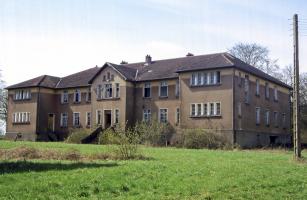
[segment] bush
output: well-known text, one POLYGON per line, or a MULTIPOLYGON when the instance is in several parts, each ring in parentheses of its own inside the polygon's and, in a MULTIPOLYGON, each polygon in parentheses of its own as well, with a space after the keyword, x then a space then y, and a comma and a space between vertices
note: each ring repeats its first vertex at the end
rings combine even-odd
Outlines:
POLYGON ((113 128, 109 128, 105 130, 104 130, 102 134, 100 134, 98 142, 98 144, 119 144, 115 142, 118 142, 115 137, 115 130, 113 128))
POLYGON ((155 119, 153 119, 149 122, 144 122, 144 121, 136 123, 135 128, 136 133, 138 134, 140 138, 140 142, 143 144, 155 146, 162 146, 167 145, 169 141, 171 136, 174 132, 173 128, 167 123, 160 123, 155 119))
POLYGON ((64 141, 67 143, 81 144, 81 140, 88 136, 90 134, 89 130, 81 129, 75 129, 71 130, 69 135, 68 138, 64 141))
POLYGON ((183 134, 181 138, 182 141, 178 143, 180 143, 186 148, 197 149, 206 148, 210 149, 225 148, 229 149, 230 144, 231 143, 227 142, 226 138, 220 135, 219 135, 212 131, 208 131, 199 129, 189 129, 184 131, 183 130, 183 134))

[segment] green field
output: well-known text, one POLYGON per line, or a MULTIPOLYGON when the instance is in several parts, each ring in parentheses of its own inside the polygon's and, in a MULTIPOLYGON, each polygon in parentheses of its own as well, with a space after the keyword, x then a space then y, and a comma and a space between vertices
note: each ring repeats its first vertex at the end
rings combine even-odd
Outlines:
MULTIPOLYGON (((193 150, 170 148, 154 148, 142 147, 141 152, 151 159, 148 160, 108 161, 85 162, 81 163, 66 161, 19 161, 17 166, 17 161, 0 161, 0 199, 6 199, 139 199, 307 199, 307 164, 303 162, 297 163, 293 161, 291 152, 282 150, 229 151, 215 150, 193 150)), ((75 148, 86 154, 108 151, 108 147, 99 145, 76 145, 61 143, 41 143, 0 141, 0 148, 11 148, 24 145, 42 148, 50 148, 60 150, 75 148)))

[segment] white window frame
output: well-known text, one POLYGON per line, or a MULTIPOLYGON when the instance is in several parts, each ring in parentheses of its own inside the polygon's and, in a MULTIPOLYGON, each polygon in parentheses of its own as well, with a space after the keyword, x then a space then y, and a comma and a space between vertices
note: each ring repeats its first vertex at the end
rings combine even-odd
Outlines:
POLYGON ((256 95, 259 96, 260 94, 260 83, 259 79, 256 79, 256 95))
POLYGON ((164 97, 168 97, 168 82, 166 81, 162 81, 160 82, 159 91, 159 97, 166 98, 164 97), (162 87, 166 87, 166 96, 163 96, 161 95, 162 87))
POLYGON ((113 97, 113 88, 112 83, 108 83, 104 85, 105 93, 104 98, 109 99, 113 97))
POLYGON ((86 112, 86 114, 85 118, 86 116, 85 123, 87 127, 91 127, 91 118, 92 120, 91 112, 86 112))
POLYGON ((68 113, 61 113, 60 118, 60 127, 67 127, 68 125, 68 113), (64 124, 64 118, 66 120, 64 124), (66 117, 63 116, 66 115, 66 117))
POLYGON ((143 97, 146 98, 151 98, 151 83, 149 82, 145 82, 143 86, 143 97), (149 91, 149 96, 146 97, 145 94, 146 94, 145 90, 146 91, 147 88, 149 91))
POLYGON ((70 102, 69 101, 69 99, 68 90, 64 90, 61 94, 61 102, 62 104, 70 102))
POLYGON ((118 108, 117 108, 115 109, 114 110, 114 124, 119 124, 120 120, 120 112, 118 108))
POLYGON ((256 119, 256 125, 260 125, 261 121, 261 108, 260 107, 256 107, 255 109, 256 119))
POLYGON ((162 123, 167 123, 168 121, 168 108, 159 108, 159 122, 162 123), (161 110, 166 110, 166 121, 164 122, 161 121, 161 110))
POLYGON ((148 122, 151 121, 151 109, 143 109, 143 120, 144 122, 148 122))
POLYGON ((81 90, 80 89, 76 89, 74 93, 74 102, 76 103, 80 103, 81 101, 81 97, 82 99, 81 94, 81 90), (76 96, 77 94, 79 98, 78 99, 77 101, 76 96))
POLYGON ((265 124, 266 126, 270 126, 270 111, 267 109, 265 112, 265 124))
POLYGON ((81 125, 80 120, 80 112, 73 112, 73 126, 80 126, 81 125), (75 124, 76 117, 75 114, 78 114, 79 121, 78 119, 79 124, 75 124))
POLYGON ((120 84, 119 83, 115 83, 115 98, 120 98, 120 84))

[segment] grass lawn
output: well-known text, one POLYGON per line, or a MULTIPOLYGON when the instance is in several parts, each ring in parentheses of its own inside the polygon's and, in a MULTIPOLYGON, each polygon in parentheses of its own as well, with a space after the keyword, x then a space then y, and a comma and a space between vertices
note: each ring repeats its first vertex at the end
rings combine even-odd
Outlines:
MULTIPOLYGON (((143 154, 152 159, 146 160, 112 161, 79 162, 59 161, 20 161, 18 166, 16 161, 0 161, 0 199, 133 199, 307 199, 307 163, 296 163, 292 161, 292 152, 279 150, 265 151, 256 150, 250 151, 193 150, 168 148, 152 148, 142 147, 143 154)), ((76 148, 85 154, 108 151, 108 146, 92 145, 76 145, 61 143, 40 143, 0 141, 0 148, 10 148, 24 145, 42 148, 53 148, 59 150, 66 150, 70 148, 76 148)))

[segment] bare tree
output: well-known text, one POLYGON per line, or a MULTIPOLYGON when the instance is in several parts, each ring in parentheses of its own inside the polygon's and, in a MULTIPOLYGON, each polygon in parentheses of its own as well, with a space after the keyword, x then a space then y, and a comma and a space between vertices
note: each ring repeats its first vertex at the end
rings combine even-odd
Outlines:
POLYGON ((231 54, 245 62, 269 74, 279 79, 281 79, 283 76, 280 69, 279 65, 277 63, 277 59, 274 60, 269 57, 269 51, 267 47, 262 46, 255 43, 238 43, 228 50, 230 54, 231 54))
POLYGON ((3 134, 3 128, 5 128, 7 119, 7 109, 8 95, 7 90, 4 89, 5 83, 2 79, 1 70, 0 73, 0 134, 3 134))

